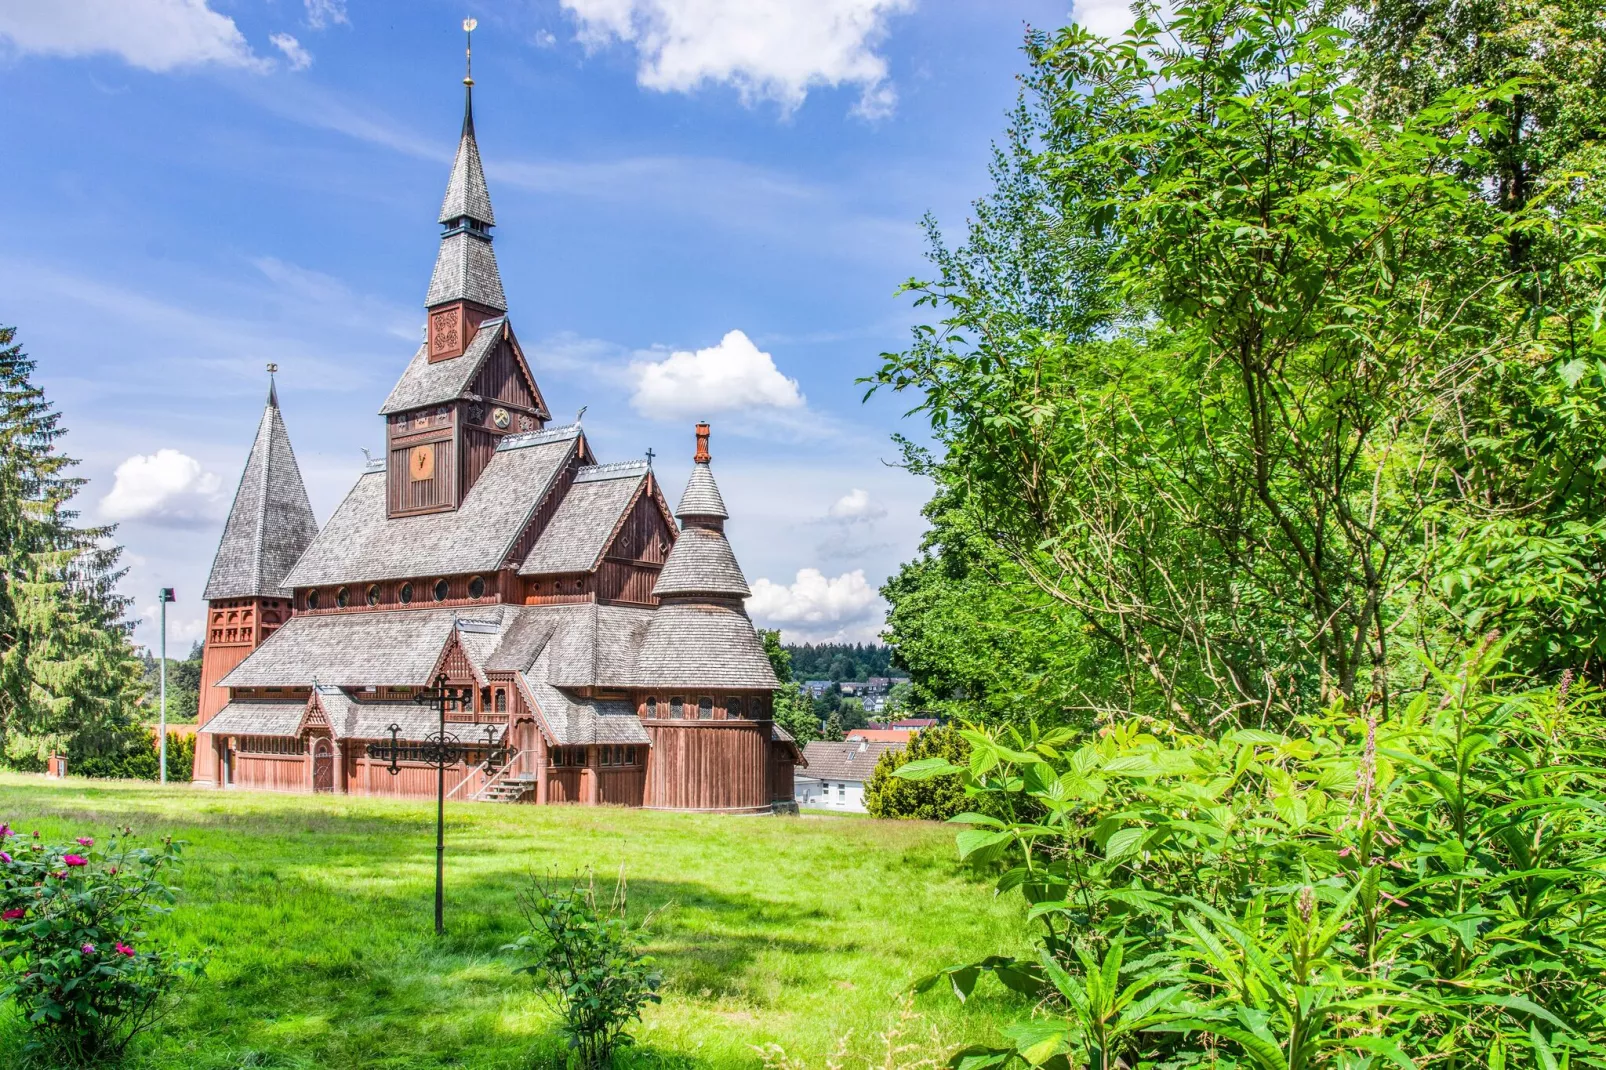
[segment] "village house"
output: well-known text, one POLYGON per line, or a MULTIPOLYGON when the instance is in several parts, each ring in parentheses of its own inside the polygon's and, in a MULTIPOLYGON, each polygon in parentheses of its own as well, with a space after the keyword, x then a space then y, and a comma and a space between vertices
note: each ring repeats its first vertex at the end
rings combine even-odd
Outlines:
POLYGON ((907 745, 902 742, 876 742, 856 740, 843 742, 815 741, 808 743, 804 751, 808 773, 796 776, 797 802, 799 806, 865 813, 864 788, 881 756, 888 751, 900 751, 907 745))
POLYGON ((438 712, 413 700, 439 678, 469 696, 447 712, 447 732, 472 750, 447 773, 450 797, 751 813, 792 808, 797 746, 771 719, 776 677, 743 604, 750 590, 723 531, 728 512, 712 472, 708 424, 697 425, 690 478, 673 511, 663 495, 650 458, 602 463, 579 422, 556 426, 512 326, 492 244, 494 216, 475 135, 469 78, 460 140, 438 221, 444 229, 426 297, 426 337, 379 408, 386 444, 320 530, 309 503, 272 384, 205 590, 208 607, 194 781, 216 788, 434 796, 436 768, 423 760, 402 760, 397 775, 368 752, 375 742, 425 743, 438 729, 438 712))

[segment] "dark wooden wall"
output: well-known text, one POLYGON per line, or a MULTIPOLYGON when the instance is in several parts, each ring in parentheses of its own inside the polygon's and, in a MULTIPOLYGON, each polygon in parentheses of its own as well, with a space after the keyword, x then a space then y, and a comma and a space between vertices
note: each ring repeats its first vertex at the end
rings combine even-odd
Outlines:
MULTIPOLYGON (((509 407, 534 411, 538 408, 537 401, 519 365, 519 361, 511 344, 504 338, 483 364, 470 389, 472 393, 509 407)), ((518 431, 516 423, 510 430, 518 431)))

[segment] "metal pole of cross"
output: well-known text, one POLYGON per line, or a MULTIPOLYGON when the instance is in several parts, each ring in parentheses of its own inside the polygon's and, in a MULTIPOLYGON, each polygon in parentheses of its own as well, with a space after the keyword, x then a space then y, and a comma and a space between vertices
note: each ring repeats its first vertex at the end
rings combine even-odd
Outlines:
POLYGON ((437 675, 434 687, 421 689, 412 697, 421 705, 435 704, 438 714, 438 731, 418 745, 405 745, 399 740, 400 726, 393 723, 389 728, 391 739, 389 743, 371 743, 368 747, 369 758, 389 760, 388 771, 393 776, 400 772, 398 761, 404 751, 414 754, 420 759, 435 765, 437 772, 437 805, 435 931, 437 935, 443 934, 444 878, 444 774, 446 765, 456 763, 466 750, 445 728, 445 716, 448 705, 454 703, 468 703, 472 701, 472 688, 449 688, 445 673, 437 675))

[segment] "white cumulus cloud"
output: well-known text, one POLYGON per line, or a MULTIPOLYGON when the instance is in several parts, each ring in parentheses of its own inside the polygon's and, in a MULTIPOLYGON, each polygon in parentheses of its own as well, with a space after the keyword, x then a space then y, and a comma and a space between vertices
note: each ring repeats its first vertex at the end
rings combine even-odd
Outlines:
POLYGON ((629 368, 636 386, 630 403, 643 415, 658 418, 700 417, 725 412, 761 409, 800 409, 805 403, 796 380, 787 377, 778 370, 770 353, 760 351, 740 329, 727 332, 717 345, 694 351, 676 351, 659 361, 633 361, 629 368))
POLYGON ((216 474, 205 471, 199 461, 175 449, 163 448, 150 455, 135 455, 122 462, 115 471, 113 489, 101 500, 100 509, 105 518, 116 521, 141 521, 162 526, 187 527, 209 523, 216 519, 221 507, 221 481, 216 474))
POLYGON ((283 33, 271 34, 269 40, 284 54, 292 70, 304 70, 311 66, 313 59, 312 55, 304 48, 294 36, 283 33))
POLYGON ((752 584, 752 595, 746 603, 750 615, 762 625, 781 628, 790 640, 821 641, 865 641, 875 638, 885 619, 885 604, 867 581, 862 568, 829 578, 816 568, 799 569, 793 584, 778 584, 762 577, 752 584))
POLYGON ((830 519, 848 522, 871 521, 886 517, 887 509, 882 505, 872 500, 867 490, 855 488, 837 500, 827 512, 830 519))
POLYGON ((263 69, 265 65, 254 53, 232 19, 209 8, 208 0, 10 0, 0 4, 0 35, 21 52, 68 56, 112 53, 134 66, 159 73, 180 67, 212 63, 230 66, 263 69))
POLYGON ((687 92, 709 83, 733 85, 746 103, 771 99, 787 114, 802 105, 810 88, 852 85, 862 89, 857 111, 869 118, 889 114, 896 101, 885 59, 875 50, 886 36, 889 17, 914 8, 914 0, 562 0, 562 6, 578 20, 580 41, 593 48, 615 39, 635 46, 639 59, 637 83, 653 90, 687 92))

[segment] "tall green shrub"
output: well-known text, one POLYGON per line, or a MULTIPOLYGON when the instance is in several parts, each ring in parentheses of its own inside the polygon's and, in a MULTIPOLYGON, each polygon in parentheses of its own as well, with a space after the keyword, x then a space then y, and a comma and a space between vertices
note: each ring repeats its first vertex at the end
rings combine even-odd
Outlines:
POLYGON ((936 758, 957 766, 969 763, 970 745, 956 726, 942 725, 916 733, 906 748, 883 753, 865 786, 865 805, 870 814, 877 817, 942 821, 950 819, 970 808, 962 785, 951 778, 913 781, 896 776, 896 771, 911 762, 936 758))

